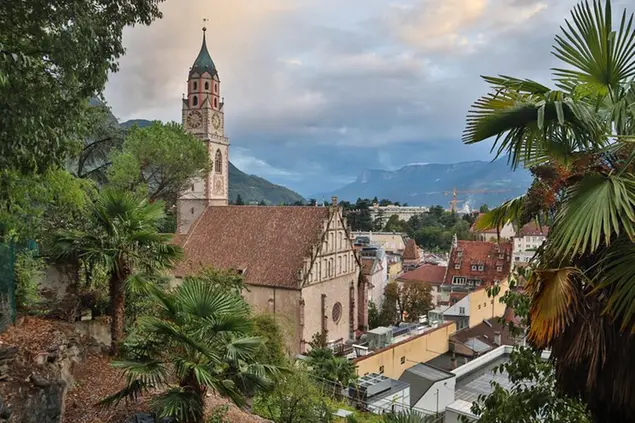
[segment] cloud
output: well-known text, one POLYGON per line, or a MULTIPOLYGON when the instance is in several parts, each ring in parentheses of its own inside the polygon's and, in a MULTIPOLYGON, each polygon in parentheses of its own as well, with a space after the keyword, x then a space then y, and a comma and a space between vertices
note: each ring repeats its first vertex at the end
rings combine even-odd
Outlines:
MULTIPOLYGON (((124 41, 128 51, 117 74, 112 75, 105 94, 117 117, 124 119, 136 118, 180 120, 180 101, 189 69, 200 48, 202 17, 208 17, 208 48, 219 70, 225 105, 227 131, 232 143, 230 158, 240 168, 296 190, 305 195, 328 191, 353 180, 363 169, 384 167, 397 168, 410 163, 448 163, 477 159, 490 160, 489 145, 463 146, 460 140, 466 113, 472 103, 489 89, 478 75, 507 74, 550 82, 549 68, 557 62, 550 52, 553 39, 570 8, 578 1, 516 0, 339 0, 169 0, 162 5, 164 18, 148 27, 136 27, 126 31, 124 41)), ((623 0, 614 5, 614 11, 627 4, 623 0)))

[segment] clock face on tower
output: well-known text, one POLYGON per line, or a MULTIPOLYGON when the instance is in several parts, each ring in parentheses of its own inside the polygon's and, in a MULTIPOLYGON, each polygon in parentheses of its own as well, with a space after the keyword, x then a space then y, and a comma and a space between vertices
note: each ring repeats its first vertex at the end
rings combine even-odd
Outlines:
POLYGON ((201 113, 198 111, 190 111, 187 116, 187 121, 188 125, 192 128, 196 128, 200 126, 202 122, 203 118, 201 113))
POLYGON ((218 113, 214 113, 212 117, 212 124, 215 129, 219 129, 221 122, 220 115, 219 117, 218 113))

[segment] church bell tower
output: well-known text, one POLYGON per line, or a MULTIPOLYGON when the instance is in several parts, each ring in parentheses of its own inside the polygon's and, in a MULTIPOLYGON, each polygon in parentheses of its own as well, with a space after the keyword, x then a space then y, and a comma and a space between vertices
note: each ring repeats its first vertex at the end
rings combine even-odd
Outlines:
POLYGON ((204 27, 202 45, 200 51, 189 72, 187 83, 187 94, 182 101, 182 122, 184 129, 198 137, 207 147, 208 156, 212 164, 210 173, 205 177, 195 179, 181 192, 177 201, 177 233, 187 233, 190 227, 208 206, 228 206, 228 167, 229 140, 224 133, 224 101, 220 95, 220 81, 216 67, 207 49, 206 42, 206 34, 207 28, 204 27))

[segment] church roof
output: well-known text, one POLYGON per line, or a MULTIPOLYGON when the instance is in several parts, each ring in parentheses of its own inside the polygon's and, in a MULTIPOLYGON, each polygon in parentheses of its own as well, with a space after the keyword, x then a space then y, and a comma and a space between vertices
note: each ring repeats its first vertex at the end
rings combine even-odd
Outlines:
POLYGON ((208 51, 206 44, 206 40, 205 35, 206 30, 204 27, 203 40, 201 49, 195 61, 190 70, 189 76, 191 77, 194 74, 202 75, 206 72, 213 76, 218 73, 216 69, 215 65, 208 51))
POLYGON ((175 270, 176 277, 195 273, 206 267, 212 267, 222 269, 235 269, 242 272, 245 283, 253 285, 259 285, 298 289, 298 270, 302 269, 305 257, 310 256, 312 247, 320 244, 325 220, 329 218, 329 208, 324 207, 266 206, 218 206, 207 208, 191 229, 185 240, 181 240, 180 245, 184 248, 185 258, 175 270))
POLYGON ((414 239, 409 239, 406 244, 406 247, 403 254, 403 259, 410 260, 419 260, 420 256, 418 248, 414 239))

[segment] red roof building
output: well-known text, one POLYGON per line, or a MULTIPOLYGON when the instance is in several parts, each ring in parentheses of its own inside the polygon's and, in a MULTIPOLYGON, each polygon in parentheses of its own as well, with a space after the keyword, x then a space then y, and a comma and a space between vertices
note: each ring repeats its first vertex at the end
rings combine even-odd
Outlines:
POLYGON ((432 285, 439 285, 443 283, 447 267, 429 264, 425 264, 411 271, 404 273, 396 281, 403 282, 413 282, 428 283, 432 285))
POLYGON ((443 285, 457 285, 469 288, 475 288, 492 285, 496 282, 506 279, 510 272, 511 266, 512 242, 506 242, 500 243, 481 241, 455 241, 450 254, 449 263, 443 285))

